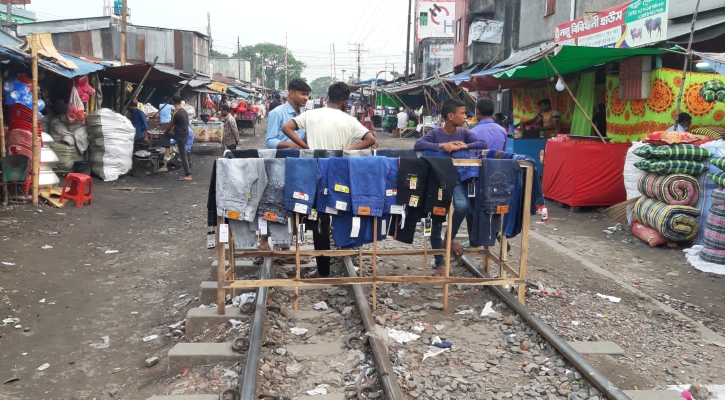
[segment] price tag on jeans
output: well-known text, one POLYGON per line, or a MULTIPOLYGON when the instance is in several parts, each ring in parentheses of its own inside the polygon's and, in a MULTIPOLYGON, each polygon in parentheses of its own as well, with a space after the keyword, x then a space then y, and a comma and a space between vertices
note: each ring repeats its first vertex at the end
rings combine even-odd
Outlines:
POLYGON ((497 209, 496 214, 505 214, 509 212, 509 206, 507 205, 503 206, 497 206, 497 209))
POLYGON ((214 232, 213 231, 209 231, 207 235, 207 249, 211 249, 215 248, 216 242, 216 236, 214 232))
POLYGON ((228 243, 229 241, 229 225, 227 224, 220 224, 219 227, 219 242, 222 243, 228 243))
POLYGON ((318 214, 317 210, 314 209, 313 208, 308 216, 308 219, 312 221, 316 221, 318 218, 318 214))
POLYGON ((432 214, 438 216, 445 216, 446 214, 446 208, 444 207, 433 207, 432 214))
POLYGON ((237 211, 229 210, 228 210, 226 215, 228 219, 239 220, 241 220, 241 213, 237 211))
POLYGON ((468 189, 468 197, 471 198, 475 198, 476 196, 476 188, 475 179, 473 179, 469 181, 467 185, 468 189))
POLYGON ((386 219, 382 219, 381 223, 381 227, 380 234, 382 235, 386 235, 387 233, 387 221, 386 219))
POLYGON ((419 197, 417 196, 412 196, 411 195, 410 200, 408 205, 411 207, 417 207, 419 202, 419 197))
POLYGON ((334 208, 328 207, 326 205, 325 211, 323 211, 327 214, 336 215, 338 214, 338 210, 334 208))
POLYGON ((309 195, 304 193, 305 192, 294 192, 293 194, 293 198, 296 199, 308 201, 309 199, 309 195))
POLYGON ((386 192, 386 196, 388 197, 393 196, 397 196, 397 189, 387 189, 386 192))
POLYGON ((402 205, 392 205, 390 209, 390 214, 404 214, 405 207, 402 205))
POLYGON ((431 236, 432 224, 432 219, 428 218, 422 218, 423 226, 424 237, 429 237, 431 236))
POLYGON ((352 238, 357 238, 359 235, 361 224, 361 218, 357 217, 353 217, 352 223, 352 228, 350 236, 352 238))
POLYGON ((411 177, 409 180, 409 184, 410 184, 409 188, 412 190, 415 190, 417 187, 418 178, 416 177, 411 177))
POLYGON ((338 183, 337 182, 334 186, 334 190, 335 192, 346 193, 350 194, 350 190, 348 186, 345 186, 338 183))
POLYGON ((294 210, 294 212, 302 214, 307 214, 308 210, 308 206, 300 203, 295 203, 294 210))
POLYGON ((443 188, 439 188, 438 191, 438 201, 443 201, 443 188))
POLYGON ((262 235, 267 235, 268 231, 268 223, 266 220, 262 219, 258 219, 258 226, 259 234, 262 235))
POLYGON ((369 216, 371 213, 371 208, 369 207, 363 206, 359 206, 357 211, 357 215, 365 216, 369 216))
POLYGON ((299 244, 300 243, 303 243, 305 240, 305 224, 300 224, 298 227, 297 235, 299 244))
POLYGON ((336 201, 336 203, 335 207, 337 210, 346 211, 348 203, 341 201, 336 201))

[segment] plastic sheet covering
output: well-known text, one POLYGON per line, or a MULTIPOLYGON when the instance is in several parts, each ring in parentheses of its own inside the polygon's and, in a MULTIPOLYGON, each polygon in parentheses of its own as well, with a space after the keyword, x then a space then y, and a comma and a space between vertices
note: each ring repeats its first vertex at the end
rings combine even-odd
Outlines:
POLYGON ((20 129, 9 130, 7 135, 6 144, 9 154, 14 155, 24 155, 28 157, 28 163, 30 169, 32 157, 32 132, 20 129))
POLYGON ((683 250, 689 263, 694 267, 699 270, 704 272, 713 273, 721 275, 725 275, 725 265, 723 265, 707 262, 700 258, 700 253, 703 249, 703 245, 696 245, 691 248, 683 250))
POLYGON ((132 166, 132 158, 135 130, 129 119, 109 109, 103 108, 89 115, 86 121, 86 126, 88 134, 90 155, 93 173, 99 176, 105 181, 112 181, 129 172, 132 166))

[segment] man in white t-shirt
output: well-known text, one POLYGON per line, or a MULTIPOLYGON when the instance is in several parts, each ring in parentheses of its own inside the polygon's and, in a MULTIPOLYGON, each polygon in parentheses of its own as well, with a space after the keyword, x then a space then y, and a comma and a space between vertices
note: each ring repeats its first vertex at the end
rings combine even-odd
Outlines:
POLYGON ((369 148, 377 144, 374 135, 355 118, 345 113, 350 93, 349 86, 343 82, 338 82, 330 86, 328 93, 328 102, 326 107, 306 112, 292 119, 282 127, 282 132, 302 149, 347 150, 357 150, 369 148), (295 130, 305 129, 306 135, 304 140, 297 136, 295 130), (352 142, 357 139, 361 140, 353 146, 352 142))
POLYGON ((405 129, 408 125, 409 118, 408 113, 406 113, 403 107, 400 107, 399 110, 400 111, 397 115, 398 122, 397 126, 399 130, 405 129))
POLYGON ((314 109, 315 108, 314 105, 315 100, 314 99, 310 97, 307 101, 305 105, 305 111, 309 111, 314 109))

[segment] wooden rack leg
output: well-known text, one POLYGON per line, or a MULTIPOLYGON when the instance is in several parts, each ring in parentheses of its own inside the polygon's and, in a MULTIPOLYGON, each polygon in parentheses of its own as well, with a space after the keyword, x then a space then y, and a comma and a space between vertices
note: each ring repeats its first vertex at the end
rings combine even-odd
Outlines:
MULTIPOLYGON (((373 220, 374 225, 373 232, 373 258, 372 262, 373 270, 372 275, 374 279, 377 275, 377 249, 378 243, 377 239, 378 233, 378 217, 374 217, 373 220)), ((376 283, 372 283, 372 288, 373 310, 377 310, 377 287, 376 283)))
POLYGON ((533 167, 526 167, 526 178, 523 210, 522 233, 522 245, 520 257, 519 276, 524 283, 519 284, 518 291, 518 299, 521 304, 525 304, 525 296, 526 286, 525 282, 527 278, 527 264, 529 244, 529 234, 531 215, 530 211, 531 207, 531 202, 533 178, 533 167))
MULTIPOLYGON (((234 241, 234 237, 230 231, 229 240, 229 249, 230 247, 229 253, 230 257, 229 262, 229 271, 227 276, 231 279, 228 280, 232 281, 236 280, 236 271, 234 251, 235 251, 234 241)), ((231 294, 232 298, 236 297, 236 289, 232 287, 231 294)))
MULTIPOLYGON (((453 203, 450 204, 448 215, 448 224, 446 232, 446 241, 445 272, 445 276, 447 279, 450 275, 450 268, 451 248, 453 217, 454 208, 453 207, 453 203)), ((449 284, 444 284, 444 310, 448 310, 448 302, 449 284)))
MULTIPOLYGON (((296 278, 298 282, 301 278, 300 253, 300 238, 303 233, 298 230, 300 229, 299 222, 299 214, 295 212, 295 226, 297 230, 297 236, 295 252, 296 278)), ((295 287, 295 292, 294 311, 298 311, 299 293, 299 284, 300 283, 296 282, 295 287)))
POLYGON ((363 262, 362 247, 361 247, 357 250, 359 250, 358 258, 359 262, 359 275, 360 277, 364 277, 363 262))
MULTIPOLYGON (((220 285, 225 279, 225 244, 220 242, 220 227, 224 222, 224 217, 217 216, 216 245, 218 258, 217 273, 217 281, 220 285)), ((217 289, 217 307, 218 315, 225 315, 225 289, 220 286, 217 289)))
POLYGON ((500 262, 499 265, 500 273, 499 276, 504 279, 508 276, 504 267, 504 262, 505 264, 507 258, 506 245, 507 240, 503 232, 504 220, 505 214, 501 214, 501 218, 500 235, 500 251, 499 258, 500 262))
POLYGON ((488 252, 491 251, 491 247, 487 246, 484 247, 485 252, 483 256, 483 261, 485 270, 487 275, 491 277, 491 260, 488 255, 488 252))

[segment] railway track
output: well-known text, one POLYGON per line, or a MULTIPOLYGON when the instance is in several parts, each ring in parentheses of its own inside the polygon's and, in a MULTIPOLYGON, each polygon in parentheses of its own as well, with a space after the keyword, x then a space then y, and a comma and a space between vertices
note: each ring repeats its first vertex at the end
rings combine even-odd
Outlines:
MULTIPOLYGON (((415 384, 408 370, 416 366, 417 362, 402 361, 400 355, 414 349, 387 340, 387 331, 380 326, 386 324, 385 304, 389 304, 384 290, 380 295, 378 311, 372 312, 369 305, 369 287, 351 286, 313 289, 300 293, 300 311, 295 313, 282 306, 293 301, 294 292, 264 288, 258 289, 254 304, 248 311, 253 312, 250 329, 242 336, 234 339, 233 348, 245 355, 239 386, 224 390, 220 395, 221 400, 316 398, 323 399, 388 399, 431 398, 447 400, 488 398, 483 392, 490 390, 481 376, 478 364, 450 356, 449 365, 456 365, 455 382, 444 393, 426 381, 415 384)), ((585 380, 598 391, 600 397, 615 400, 630 399, 551 329, 503 288, 491 286, 490 291, 522 319, 521 331, 536 331, 548 344, 548 349, 564 360, 567 373, 563 377, 520 366, 522 376, 552 378, 564 381, 559 387, 567 387, 566 376, 581 375, 575 384, 580 385, 585 380)), ((274 265, 271 258, 266 258, 258 273, 261 280, 285 273, 274 265)), ((461 264, 477 277, 486 277, 484 272, 472 258, 465 256, 461 264)), ((349 276, 358 275, 350 257, 343 257, 343 272, 349 276)), ((567 390, 546 394, 540 386, 541 398, 567 398, 562 396, 567 390)), ((503 361, 519 362, 517 354, 528 355, 517 347, 513 357, 504 356, 503 361)), ((491 367, 488 372, 494 374, 498 371, 491 367)), ((466 343, 455 343, 461 347, 466 348, 466 343)), ((538 389, 535 383, 529 393, 538 389)))

